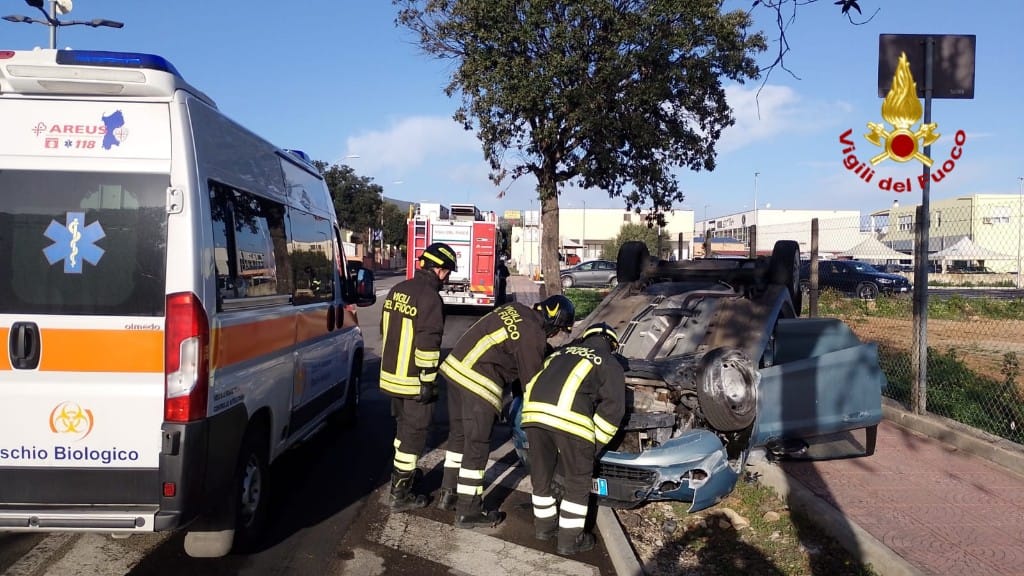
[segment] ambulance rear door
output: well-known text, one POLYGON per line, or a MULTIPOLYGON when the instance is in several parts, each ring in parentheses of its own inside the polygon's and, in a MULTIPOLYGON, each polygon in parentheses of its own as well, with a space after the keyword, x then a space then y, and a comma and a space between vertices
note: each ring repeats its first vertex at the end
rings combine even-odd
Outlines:
POLYGON ((152 514, 137 513, 142 507, 155 512, 161 497, 159 468, 165 392, 165 322, 171 134, 170 105, 166 102, 137 102, 0 97, 0 214, 0 425, 0 528, 153 530, 152 514), (24 525, 28 509, 61 510, 61 514, 29 516, 29 526, 24 525))

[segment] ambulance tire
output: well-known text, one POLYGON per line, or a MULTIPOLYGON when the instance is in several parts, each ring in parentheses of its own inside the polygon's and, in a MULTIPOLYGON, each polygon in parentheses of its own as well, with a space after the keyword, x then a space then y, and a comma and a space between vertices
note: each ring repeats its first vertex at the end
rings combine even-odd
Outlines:
POLYGON ((233 551, 243 553, 253 551, 263 534, 267 522, 269 469, 266 442, 267 434, 263 425, 255 423, 250 425, 240 451, 233 491, 234 509, 234 538, 233 551))
POLYGON ((246 552, 253 549, 260 536, 266 521, 268 472, 266 451, 263 440, 266 436, 265 426, 258 424, 249 428, 241 445, 231 493, 230 505, 216 512, 199 524, 206 526, 203 530, 189 530, 184 537, 184 548, 187 555, 196 558, 217 558, 225 556, 232 552, 246 552), (254 488, 256 492, 256 499, 252 498, 254 488))

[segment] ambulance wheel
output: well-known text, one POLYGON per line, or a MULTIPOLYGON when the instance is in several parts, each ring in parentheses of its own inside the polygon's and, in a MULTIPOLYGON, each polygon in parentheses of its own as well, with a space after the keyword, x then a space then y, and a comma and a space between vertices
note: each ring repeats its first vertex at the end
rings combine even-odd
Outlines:
POLYGON ((260 537, 266 521, 268 468, 265 444, 266 433, 264 425, 258 424, 249 428, 241 445, 231 492, 225 506, 220 507, 196 521, 197 528, 187 531, 184 540, 184 548, 187 555, 197 558, 216 558, 228 555, 231 551, 242 552, 251 551, 260 537))
POLYGON ((243 441, 239 456, 233 492, 235 510, 234 551, 247 552, 253 549, 261 537, 266 523, 269 490, 268 492, 269 470, 265 442, 266 434, 262 425, 251 426, 243 441))

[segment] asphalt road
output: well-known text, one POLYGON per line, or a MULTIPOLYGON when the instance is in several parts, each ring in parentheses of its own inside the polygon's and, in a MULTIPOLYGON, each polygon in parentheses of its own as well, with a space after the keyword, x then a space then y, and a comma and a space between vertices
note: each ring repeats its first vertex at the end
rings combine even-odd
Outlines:
MULTIPOLYGON (((183 554, 182 533, 140 535, 121 540, 98 534, 0 535, 0 573, 4 576, 121 576, 189 576, 313 574, 320 575, 363 575, 386 574, 430 575, 465 574, 614 574, 610 559, 601 546, 571 561, 553 554, 554 544, 534 541, 527 475, 516 463, 507 425, 496 426, 488 481, 492 487, 485 495, 488 504, 498 505, 509 515, 505 523, 492 531, 457 530, 451 526, 451 514, 431 508, 408 514, 390 514, 386 499, 390 473, 393 430, 389 399, 378 392, 380 302, 375 306, 358 310, 367 349, 358 422, 326 428, 317 438, 280 458, 271 469, 271 524, 266 542, 254 553, 215 559, 194 559, 183 554)), ((443 440, 447 437, 445 399, 442 395, 435 416, 435 429, 428 441, 426 486, 435 490, 440 485, 443 440)), ((443 346, 447 349, 483 313, 467 308, 448 315, 443 346)), ((377 292, 381 296, 402 278, 380 278, 377 292)))

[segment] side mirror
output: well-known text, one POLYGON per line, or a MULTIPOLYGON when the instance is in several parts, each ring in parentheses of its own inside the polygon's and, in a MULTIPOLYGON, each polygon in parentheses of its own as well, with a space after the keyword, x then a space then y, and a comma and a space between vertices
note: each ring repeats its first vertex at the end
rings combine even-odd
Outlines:
POLYGON ((376 296, 374 284, 374 275, 373 271, 365 268, 359 268, 355 273, 352 281, 353 285, 351 292, 355 297, 355 304, 360 307, 373 306, 376 301, 376 296))

